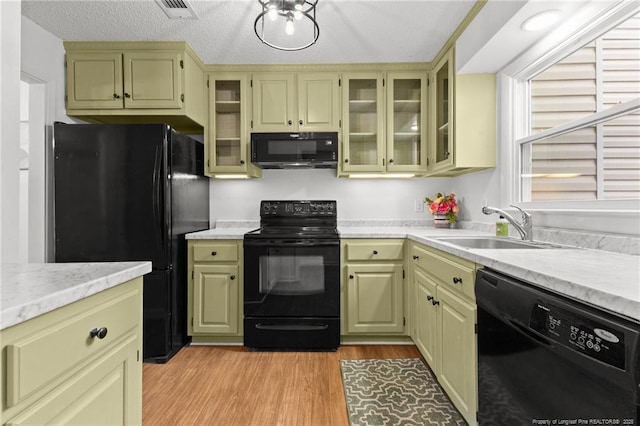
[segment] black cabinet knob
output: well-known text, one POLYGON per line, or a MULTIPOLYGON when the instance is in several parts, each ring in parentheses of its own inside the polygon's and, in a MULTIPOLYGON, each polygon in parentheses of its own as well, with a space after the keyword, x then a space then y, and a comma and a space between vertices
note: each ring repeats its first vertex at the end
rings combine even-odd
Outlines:
POLYGON ((393 163, 395 161, 393 159, 389 159, 389 163, 393 163))
POLYGON ((244 160, 240 160, 240 164, 243 165, 245 164, 245 161, 244 160))
POLYGON ((119 99, 120 97, 121 96, 115 93, 113 95, 114 100, 115 99, 119 99))
POLYGON ((429 295, 428 297, 427 295, 427 300, 430 301, 434 298, 433 296, 429 295))
POLYGON ((419 258, 419 256, 415 255, 414 255, 411 257, 415 260, 418 260, 419 258))
POLYGON ((431 304, 435 306, 440 304, 440 302, 438 300, 434 299, 430 302, 433 303, 431 304))
POLYGON ((299 125, 303 125, 303 120, 299 120, 299 125))
POLYGON ((100 339, 104 339, 107 335, 108 331, 106 327, 101 327, 99 328, 94 328, 90 331, 90 335, 93 339, 94 338, 96 337, 100 339))
POLYGON ((349 163, 349 160, 347 159, 344 160, 345 163, 349 163))
POLYGON ((373 254, 376 255, 378 254, 378 251, 377 250, 373 250, 373 254))
POLYGON ((349 275, 349 279, 354 279, 354 276, 353 275, 349 275))
POLYGON ((230 280, 235 280, 236 276, 235 275, 231 275, 230 278, 230 280))
POLYGON ((288 120, 288 125, 292 125, 292 120, 288 120))
POLYGON ((211 254, 212 256, 216 256, 217 254, 217 252, 216 251, 212 251, 211 254))
POLYGON ((131 95, 130 94, 125 92, 124 94, 125 98, 131 98, 131 95))
POLYGON ((453 277, 453 283, 456 284, 462 283, 462 278, 457 277, 453 277))

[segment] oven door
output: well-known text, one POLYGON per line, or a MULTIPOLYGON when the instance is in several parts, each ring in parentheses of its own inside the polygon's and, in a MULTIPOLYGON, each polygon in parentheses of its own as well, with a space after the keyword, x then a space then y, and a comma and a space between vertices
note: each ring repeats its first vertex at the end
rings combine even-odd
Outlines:
POLYGON ((340 301, 339 263, 340 251, 338 239, 264 239, 244 240, 244 317, 339 317, 340 301))

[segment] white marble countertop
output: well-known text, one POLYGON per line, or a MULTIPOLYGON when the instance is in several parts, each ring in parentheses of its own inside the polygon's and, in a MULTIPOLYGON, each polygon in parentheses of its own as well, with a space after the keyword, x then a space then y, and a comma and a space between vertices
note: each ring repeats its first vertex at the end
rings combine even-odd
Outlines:
MULTIPOLYGON (((465 229, 437 229, 432 227, 356 226, 337 226, 341 238, 407 238, 427 245, 496 270, 516 278, 524 280, 558 293, 635 319, 640 321, 640 256, 629 255, 605 251, 571 247, 536 249, 467 249, 439 241, 438 237, 463 236, 493 236, 488 233, 465 229)), ((254 228, 223 228, 203 231, 187 235, 187 239, 242 239, 244 234, 254 228)))
POLYGON ((258 226, 250 228, 248 227, 237 227, 239 228, 231 227, 215 228, 207 230, 190 233, 185 236, 186 240, 195 239, 243 239, 244 234, 257 228, 258 226))
POLYGON ((16 325, 27 320, 82 299, 145 274, 151 271, 151 262, 107 262, 103 263, 52 263, 30 264, 0 264, 0 330, 16 325))

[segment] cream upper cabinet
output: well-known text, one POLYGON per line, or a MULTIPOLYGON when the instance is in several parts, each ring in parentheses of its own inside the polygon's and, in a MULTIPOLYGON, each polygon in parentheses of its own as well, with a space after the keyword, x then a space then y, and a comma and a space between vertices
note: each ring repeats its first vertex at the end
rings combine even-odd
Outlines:
POLYGON ((177 109, 182 108, 184 100, 184 92, 181 79, 181 62, 183 68, 184 62, 182 53, 178 51, 154 51, 150 52, 125 52, 123 56, 124 76, 123 74, 124 90, 124 108, 158 109, 169 108, 177 109))
POLYGON ((422 173, 426 172, 427 146, 426 140, 427 118, 426 110, 427 90, 427 72, 398 72, 387 74, 387 107, 386 170, 393 172, 415 172, 422 173))
POLYGON ((427 171, 426 139, 427 117, 426 113, 427 87, 427 72, 398 71, 385 73, 347 73, 343 75, 343 118, 344 124, 342 158, 338 174, 347 174, 361 172, 371 173, 404 172, 423 174, 427 171))
POLYGON ((380 172, 384 170, 384 133, 385 129, 384 110, 384 98, 383 75, 379 73, 344 73, 343 78, 343 130, 341 170, 347 172, 380 172))
POLYGON ((451 49, 433 68, 430 79, 433 85, 431 89, 430 113, 431 125, 428 159, 428 174, 436 176, 453 176, 496 166, 496 145, 497 129, 496 106, 496 74, 455 74, 454 49, 451 49))
POLYGON ((330 131, 337 132, 339 128, 340 113, 339 78, 337 73, 325 73, 300 73, 297 75, 298 99, 298 130, 303 131, 330 131))
POLYGON ((209 98, 209 109, 208 130, 206 135, 205 152, 207 160, 206 171, 208 175, 229 174, 239 174, 251 177, 257 177, 261 176, 260 169, 252 165, 250 161, 249 120, 250 96, 249 77, 246 73, 211 73, 208 78, 209 98))
POLYGON ((137 108, 159 109, 170 108, 182 108, 182 86, 180 77, 181 71, 180 65, 181 53, 176 51, 154 51, 150 52, 127 52, 123 53, 101 52, 68 52, 67 57, 67 105, 68 109, 137 108))
POLYGON ((177 129, 192 130, 202 129, 206 120, 206 93, 203 65, 185 42, 65 42, 66 56, 66 92, 67 114, 93 122, 167 122, 177 129))
POLYGON ((253 108, 252 132, 326 131, 339 131, 339 79, 337 73, 326 72, 322 73, 284 73, 269 72, 254 74, 252 80, 253 108))
POLYGON ((67 65, 67 108, 72 109, 99 108, 104 109, 120 109, 124 107, 123 63, 123 57, 121 53, 105 52, 68 52, 66 61, 67 65))

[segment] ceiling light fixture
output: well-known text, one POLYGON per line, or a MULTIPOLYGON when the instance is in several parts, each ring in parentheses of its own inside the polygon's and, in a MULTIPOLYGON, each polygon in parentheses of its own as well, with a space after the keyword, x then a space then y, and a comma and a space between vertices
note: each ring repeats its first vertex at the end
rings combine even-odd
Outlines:
POLYGON ((320 30, 316 18, 316 6, 319 0, 258 0, 262 8, 262 12, 257 17, 254 23, 254 29, 257 36, 263 43, 273 48, 285 51, 293 51, 302 50, 315 44, 318 39, 320 30))
POLYGON ((557 10, 547 10, 532 16, 527 19, 522 23, 521 28, 526 31, 539 31, 548 28, 552 25, 558 20, 560 16, 560 12, 557 10))

